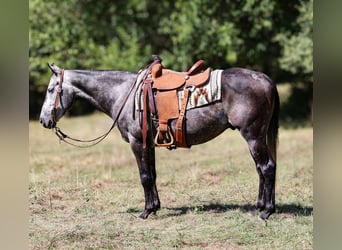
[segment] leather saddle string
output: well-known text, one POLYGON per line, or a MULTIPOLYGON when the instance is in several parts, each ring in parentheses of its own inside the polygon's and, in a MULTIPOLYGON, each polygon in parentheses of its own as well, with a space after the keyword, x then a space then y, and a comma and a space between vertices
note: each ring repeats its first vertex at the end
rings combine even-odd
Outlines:
POLYGON ((142 132, 143 142, 143 149, 146 149, 147 143, 147 128, 148 112, 156 113, 156 109, 154 105, 154 103, 152 91, 152 82, 153 82, 151 74, 152 66, 160 62, 159 60, 155 60, 147 67, 148 73, 147 77, 144 79, 143 94, 144 101, 143 114, 142 132))
POLYGON ((180 112, 176 124, 175 128, 175 132, 176 142, 177 146, 184 147, 189 147, 187 144, 185 135, 185 131, 183 131, 184 127, 185 127, 184 124, 185 120, 184 119, 186 111, 186 107, 188 102, 190 91, 189 87, 184 90, 184 97, 180 112))

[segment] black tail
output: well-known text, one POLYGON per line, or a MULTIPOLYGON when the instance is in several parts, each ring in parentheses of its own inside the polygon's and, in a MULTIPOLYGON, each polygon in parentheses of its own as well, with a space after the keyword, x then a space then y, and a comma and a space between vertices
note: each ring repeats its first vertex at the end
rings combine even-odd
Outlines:
POLYGON ((279 105, 280 107, 279 101, 279 97, 277 89, 275 85, 274 86, 274 92, 273 90, 274 98, 274 106, 272 115, 271 119, 267 133, 267 145, 268 145, 272 155, 274 161, 277 162, 277 152, 278 138, 279 118, 279 105))

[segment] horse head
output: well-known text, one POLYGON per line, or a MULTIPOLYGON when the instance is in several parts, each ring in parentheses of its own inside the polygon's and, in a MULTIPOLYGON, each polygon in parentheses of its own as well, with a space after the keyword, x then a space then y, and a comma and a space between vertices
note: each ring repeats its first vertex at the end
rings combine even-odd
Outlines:
POLYGON ((73 93, 71 84, 64 78, 64 69, 60 69, 57 65, 53 64, 47 64, 53 74, 50 79, 46 93, 45 99, 41 110, 40 117, 40 123, 46 128, 50 129, 55 127, 58 121, 65 113, 70 107, 72 103, 73 97, 73 93))

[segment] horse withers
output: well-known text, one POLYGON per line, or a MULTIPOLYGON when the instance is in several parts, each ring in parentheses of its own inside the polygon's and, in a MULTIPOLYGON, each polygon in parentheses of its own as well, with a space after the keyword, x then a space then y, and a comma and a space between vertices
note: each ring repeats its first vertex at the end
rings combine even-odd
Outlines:
MULTIPOLYGON (((276 153, 277 149, 278 131, 279 97, 275 84, 263 73, 241 68, 230 68, 222 71, 221 80, 221 100, 202 107, 188 110, 186 114, 186 141, 189 146, 205 143, 219 135, 228 128, 237 129, 248 144, 250 152, 254 160, 259 178, 259 187, 256 207, 262 212, 259 218, 266 220, 275 210, 276 153)), ((49 66, 53 74, 50 80, 40 115, 40 121, 43 126, 50 129, 55 128, 58 121, 70 107, 76 97, 82 98, 92 103, 95 107, 109 116, 114 120, 124 140, 129 143, 136 159, 145 196, 145 208, 140 217, 146 219, 151 213, 155 213, 160 207, 160 202, 156 185, 155 148, 153 137, 156 133, 156 128, 148 121, 147 136, 147 147, 143 147, 142 131, 139 117, 140 111, 135 108, 135 96, 133 91, 140 74, 113 70, 64 70, 53 64, 49 66)), ((171 133, 175 132, 175 121, 170 122, 171 133)))

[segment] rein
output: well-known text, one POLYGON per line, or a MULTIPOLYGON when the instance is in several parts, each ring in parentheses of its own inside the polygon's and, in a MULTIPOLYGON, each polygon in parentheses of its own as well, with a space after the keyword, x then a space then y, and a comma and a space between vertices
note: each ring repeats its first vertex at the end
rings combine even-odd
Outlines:
MULTIPOLYGON (((59 127, 55 126, 54 131, 54 132, 59 139, 64 142, 70 145, 81 148, 86 148, 94 146, 99 143, 103 140, 105 139, 115 126, 118 119, 128 99, 136 84, 139 75, 138 73, 137 77, 128 92, 120 107, 118 112, 115 117, 114 121, 112 125, 108 131, 102 135, 93 139, 87 140, 83 140, 71 137, 64 133, 63 133, 59 127), (75 142, 84 143, 90 143, 92 144, 84 145, 78 145, 69 141, 65 140, 68 139, 75 142)), ((60 97, 60 93, 62 92, 62 84, 64 77, 64 69, 62 69, 59 84, 53 109, 51 113, 53 119, 56 123, 57 124, 55 113, 58 106, 60 97)))

